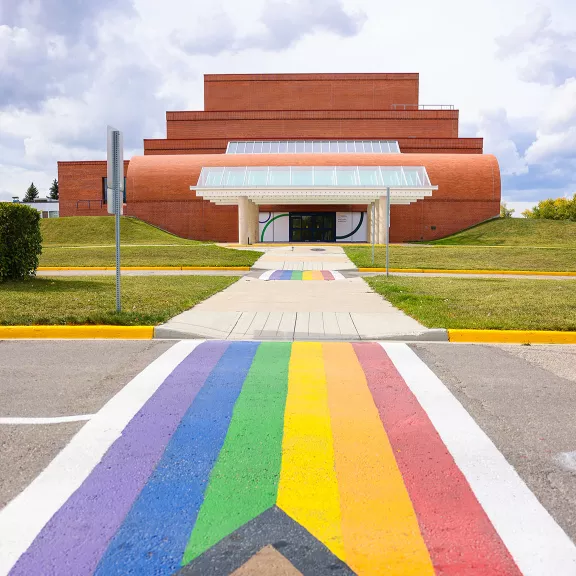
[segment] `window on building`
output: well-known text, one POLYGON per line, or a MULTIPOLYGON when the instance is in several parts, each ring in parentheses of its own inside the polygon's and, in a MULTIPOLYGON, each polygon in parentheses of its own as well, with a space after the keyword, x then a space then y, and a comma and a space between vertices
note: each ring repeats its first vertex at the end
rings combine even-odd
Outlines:
MULTIPOLYGON (((107 177, 103 177, 102 180, 102 192, 103 204, 107 204, 107 177)), ((124 180, 123 203, 126 203, 126 176, 124 180)))

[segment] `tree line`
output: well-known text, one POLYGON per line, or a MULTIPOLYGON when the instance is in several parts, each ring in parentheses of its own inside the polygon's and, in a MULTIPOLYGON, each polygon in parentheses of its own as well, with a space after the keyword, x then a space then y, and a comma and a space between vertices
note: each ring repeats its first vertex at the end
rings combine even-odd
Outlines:
MULTIPOLYGON (((39 198, 39 191, 32 181, 29 186, 23 199, 23 202, 33 202, 39 198)), ((54 200, 59 200, 59 192, 58 183, 57 179, 54 179, 50 187, 49 191, 48 198, 54 200)))

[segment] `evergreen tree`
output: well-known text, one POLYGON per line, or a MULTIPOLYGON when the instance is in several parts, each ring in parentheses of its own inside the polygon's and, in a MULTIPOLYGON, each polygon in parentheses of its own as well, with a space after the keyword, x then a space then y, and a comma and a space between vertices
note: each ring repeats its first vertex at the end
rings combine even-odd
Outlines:
POLYGON ((58 200, 59 198, 59 192, 58 183, 57 179, 54 179, 53 183, 51 185, 49 192, 49 198, 54 200, 58 200))
POLYGON ((32 182, 30 186, 28 188, 23 200, 23 202, 31 202, 37 199, 38 199, 39 195, 38 189, 36 187, 33 182, 32 182))

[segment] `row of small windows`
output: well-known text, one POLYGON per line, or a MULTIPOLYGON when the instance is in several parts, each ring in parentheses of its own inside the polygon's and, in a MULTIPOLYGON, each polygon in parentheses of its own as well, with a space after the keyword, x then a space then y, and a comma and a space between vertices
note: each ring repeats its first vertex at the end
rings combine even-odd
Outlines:
POLYGON ((309 166, 305 167, 285 166, 271 166, 267 167, 206 167, 202 169, 198 183, 198 187, 202 188, 219 187, 272 187, 276 186, 283 187, 295 187, 312 186, 316 187, 335 186, 361 187, 363 186, 426 187, 431 185, 425 167, 419 166, 412 167, 348 166, 309 166))
POLYGON ((230 154, 289 153, 400 153, 400 149, 397 141, 361 141, 357 140, 349 141, 340 140, 336 141, 311 141, 233 141, 228 143, 226 153, 230 154))

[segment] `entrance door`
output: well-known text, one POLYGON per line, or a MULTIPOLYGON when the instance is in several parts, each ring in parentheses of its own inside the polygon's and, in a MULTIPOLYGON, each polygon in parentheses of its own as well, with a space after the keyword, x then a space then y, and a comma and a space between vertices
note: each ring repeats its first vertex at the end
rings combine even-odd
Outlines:
POLYGON ((316 213, 290 213, 290 232, 289 236, 290 242, 335 242, 336 224, 336 212, 318 212, 316 213))

